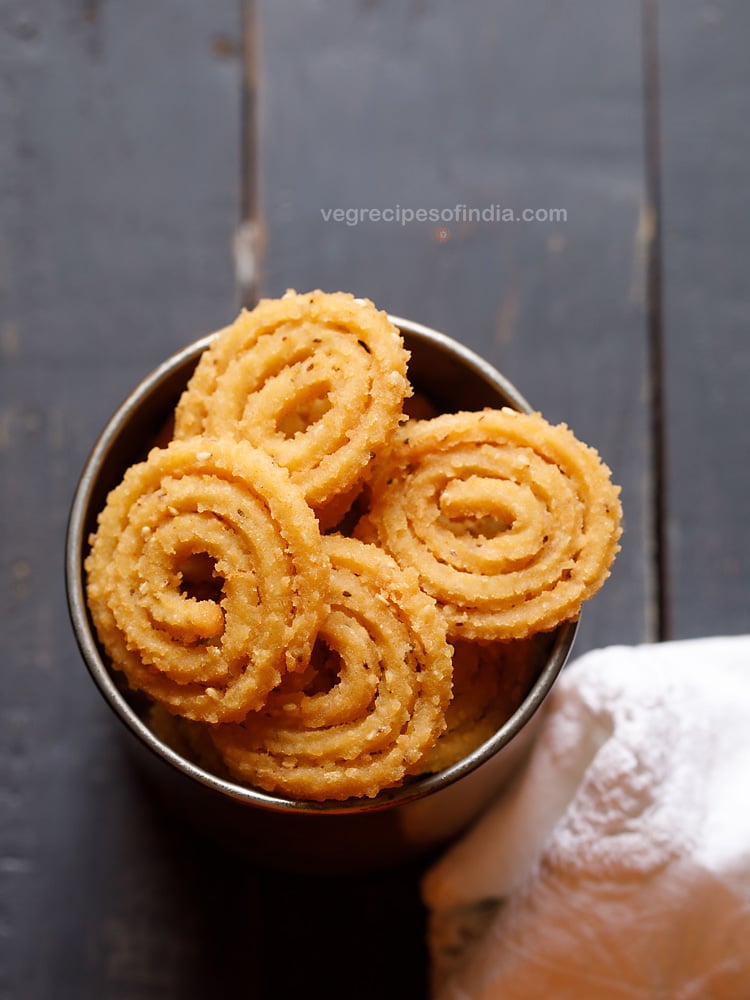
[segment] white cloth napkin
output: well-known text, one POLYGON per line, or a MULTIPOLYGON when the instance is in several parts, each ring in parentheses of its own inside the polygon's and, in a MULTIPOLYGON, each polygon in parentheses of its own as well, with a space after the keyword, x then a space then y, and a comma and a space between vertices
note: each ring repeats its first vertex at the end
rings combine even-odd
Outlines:
POLYGON ((637 1000, 750 1000, 750 635, 706 638, 631 647, 615 646, 585 654, 565 668, 548 701, 540 737, 523 772, 466 835, 434 864, 423 881, 423 897, 428 908, 433 1000, 637 1000))

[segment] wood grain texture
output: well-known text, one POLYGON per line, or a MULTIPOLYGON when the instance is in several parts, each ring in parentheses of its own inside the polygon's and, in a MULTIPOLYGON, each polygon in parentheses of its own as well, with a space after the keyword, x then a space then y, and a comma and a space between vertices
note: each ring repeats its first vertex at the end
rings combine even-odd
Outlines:
MULTIPOLYGON (((238 216, 239 28, 236 6, 231 0, 209 5, 181 0, 127 3, 0 0, 0 539, 3 652, 0 703, 0 995, 4 1000, 205 996, 192 985, 209 963, 209 953, 195 950, 196 939, 221 955, 227 940, 202 891, 204 852, 181 834, 163 827, 154 808, 148 807, 119 748, 114 721, 87 678, 68 623, 62 576, 65 524, 75 482, 99 429, 127 391, 164 355, 225 321, 237 308, 231 241, 238 216)), ((252 904, 242 918, 252 923, 252 904)))
POLYGON ((662 0, 658 25, 660 54, 663 278, 663 324, 665 380, 668 591, 672 634, 679 637, 746 632, 750 624, 750 535, 747 524, 750 471, 750 295, 746 263, 750 254, 750 200, 747 191, 750 121, 747 98, 750 78, 746 41, 750 27, 750 7, 745 3, 662 0))
POLYGON ((585 612, 576 650, 658 637, 659 588, 674 636, 747 630, 750 564, 747 530, 749 393, 746 161, 750 135, 745 103, 750 73, 744 50, 750 15, 744 0, 644 0, 646 51, 639 3, 417 0, 295 3, 290 0, 130 0, 0 0, 0 611, 4 648, 0 702, 0 1000, 203 1000, 205 996, 419 998, 428 996, 425 912, 418 891, 423 866, 351 877, 301 877, 243 864, 180 826, 130 765, 110 714, 85 674, 68 623, 62 576, 64 529, 76 479, 99 428, 132 385, 173 350, 230 320, 241 303, 291 287, 351 289, 394 313, 437 327, 486 356, 540 409, 598 448, 623 488, 625 534, 612 579, 585 612), (564 217, 509 221, 527 209, 564 217), (659 349, 664 385, 655 384, 654 347, 659 349), (661 566, 657 545, 662 514, 665 544, 661 566), (390 223, 370 211, 402 213, 390 223))
POLYGON ((279 295, 286 287, 345 289, 370 297, 383 309, 439 328, 488 357, 550 420, 568 422, 578 435, 599 449, 623 488, 626 524, 622 550, 608 585, 584 613, 577 651, 599 644, 653 637, 654 580, 648 542, 652 496, 648 457, 647 327, 645 313, 647 233, 643 168, 643 110, 640 12, 637 4, 602 5, 594 0, 552 5, 490 0, 350 4, 339 0, 302 9, 286 0, 260 3, 261 56, 259 201, 264 230, 261 291, 279 295), (373 222, 372 210, 439 211, 446 221, 373 222), (497 207, 518 217, 530 209, 548 221, 473 221, 468 210, 497 214, 497 207), (351 214, 338 222, 325 214, 338 208, 351 214), (565 212, 565 220, 549 221, 555 209, 565 212))

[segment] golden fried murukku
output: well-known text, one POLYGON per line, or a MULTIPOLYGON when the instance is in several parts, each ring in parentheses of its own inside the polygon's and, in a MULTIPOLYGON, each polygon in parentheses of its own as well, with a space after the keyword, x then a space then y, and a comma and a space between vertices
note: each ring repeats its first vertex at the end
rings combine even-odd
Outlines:
POLYGON ((101 512, 86 563, 88 603, 100 645, 129 686, 151 700, 145 717, 159 739, 209 772, 292 799, 315 801, 371 798, 411 778, 445 769, 485 743, 522 704, 547 658, 555 626, 578 616, 582 603, 602 586, 619 546, 622 506, 606 465, 564 425, 552 426, 542 416, 500 408, 438 415, 431 400, 413 391, 406 373, 410 356, 399 329, 373 303, 342 292, 289 293, 279 299, 265 299, 212 337, 147 459, 128 469, 101 512))
POLYGON ((451 696, 452 652, 434 602, 420 589, 415 571, 403 570, 382 550, 342 535, 328 535, 322 541, 331 563, 330 610, 319 631, 317 646, 306 673, 286 677, 260 710, 249 714, 241 725, 212 727, 211 735, 231 775, 269 791, 307 800, 343 799, 376 795, 380 790, 398 785, 434 743, 445 727, 445 712, 451 696))
POLYGON ((292 480, 302 488, 309 503, 317 511, 349 491, 365 476, 372 458, 383 448, 402 416, 403 402, 412 392, 406 373, 409 356, 397 327, 370 302, 342 292, 326 293, 318 290, 305 294, 288 293, 279 299, 264 299, 251 311, 244 310, 232 325, 219 332, 203 355, 176 409, 175 437, 182 438, 196 434, 227 435, 243 439, 263 449, 290 472, 292 480))
POLYGON ((316 518, 289 477, 268 455, 244 442, 196 437, 151 450, 146 460, 130 467, 106 500, 86 561, 88 605, 100 640, 115 669, 122 671, 131 685, 186 718, 211 722, 237 721, 262 704, 286 671, 305 668, 324 614, 329 567, 316 518))
POLYGON ((593 596, 606 579, 619 546, 621 513, 619 493, 597 451, 578 440, 565 424, 551 425, 538 413, 528 414, 506 408, 444 414, 428 420, 410 421, 397 430, 392 447, 370 480, 370 508, 357 534, 381 545, 403 566, 416 567, 422 587, 437 600, 447 623, 449 637, 485 640, 522 638, 534 632, 546 631, 578 616, 583 601, 593 596))

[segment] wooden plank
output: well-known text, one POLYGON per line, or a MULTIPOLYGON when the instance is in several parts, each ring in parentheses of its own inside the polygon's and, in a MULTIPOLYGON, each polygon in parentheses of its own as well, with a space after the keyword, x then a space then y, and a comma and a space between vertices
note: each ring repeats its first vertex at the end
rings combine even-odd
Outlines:
POLYGON ((746 278, 750 241, 750 202, 746 194, 750 131, 747 99, 750 73, 745 41, 750 30, 750 7, 741 1, 660 0, 660 35, 663 292, 668 528, 668 591, 672 634, 679 637, 746 632, 750 623, 750 535, 746 529, 750 488, 750 294, 746 278))
POLYGON ((635 4, 604 4, 589 0, 541 6, 519 0, 352 5, 342 1, 301 9, 287 0, 259 4, 262 37, 260 203, 265 249, 260 268, 262 291, 277 295, 288 287, 344 288, 370 297, 384 309, 437 327, 490 358, 550 420, 568 422, 578 435, 600 449, 622 486, 627 530, 613 576, 584 614, 577 648, 655 637, 656 584, 648 539, 651 523, 645 274, 648 234, 644 187, 640 11, 635 4), (492 211, 497 206, 512 213, 564 211, 567 221, 466 222, 468 209, 492 211), (405 209, 444 212, 443 221, 403 222, 405 209), (401 208, 401 222, 374 221, 368 210, 394 210, 401 208), (334 209, 362 213, 334 221, 334 209))
MULTIPOLYGON (((207 996, 206 982, 222 984, 221 962, 239 927, 252 931, 253 903, 232 907, 237 882, 230 867, 183 831, 169 827, 145 797, 120 749, 113 719, 85 675, 67 619, 62 580, 64 526, 76 479, 101 424, 132 385, 166 354, 226 321, 237 308, 231 240, 239 213, 237 166, 239 158, 240 26, 234 1, 171 0, 106 5, 94 0, 24 3, 0 0, 0 552, 2 563, 3 690, 0 696, 0 997, 45 998, 207 996)), ((242 980, 253 988, 251 963, 242 980)))

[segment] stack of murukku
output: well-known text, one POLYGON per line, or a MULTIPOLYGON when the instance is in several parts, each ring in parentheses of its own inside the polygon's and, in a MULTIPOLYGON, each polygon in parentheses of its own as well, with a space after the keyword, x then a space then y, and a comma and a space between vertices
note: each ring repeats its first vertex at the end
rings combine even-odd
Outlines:
POLYGON ((367 798, 423 772, 442 770, 484 742, 521 705, 541 666, 538 639, 577 614, 603 583, 620 544, 620 495, 599 455, 564 427, 549 425, 541 416, 502 409, 409 418, 408 354, 399 329, 369 301, 348 294, 316 291, 263 300, 213 337, 175 408, 173 437, 126 471, 100 514, 86 562, 88 603, 102 649, 133 690, 149 696, 152 724, 160 736, 207 767, 264 790, 304 800, 367 798))

